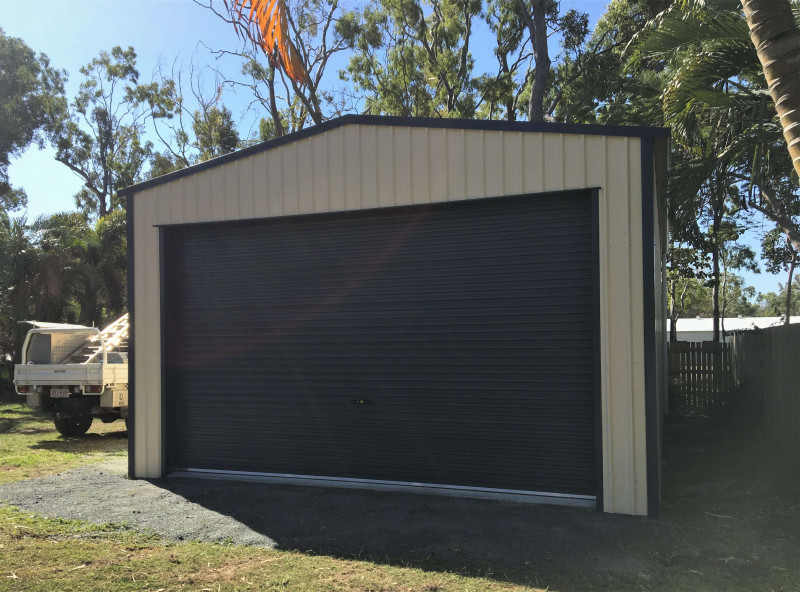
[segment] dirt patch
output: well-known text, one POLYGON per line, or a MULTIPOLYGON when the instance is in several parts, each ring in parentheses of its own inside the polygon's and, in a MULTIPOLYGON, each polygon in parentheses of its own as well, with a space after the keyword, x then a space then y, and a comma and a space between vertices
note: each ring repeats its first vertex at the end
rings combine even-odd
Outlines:
POLYGON ((730 415, 717 419, 693 418, 668 421, 664 466, 663 517, 658 521, 572 509, 422 495, 174 478, 152 481, 125 479, 125 458, 38 479, 0 486, 0 498, 37 513, 100 523, 123 523, 179 541, 204 540, 297 550, 307 554, 372 560, 377 563, 451 571, 556 590, 796 590, 800 579, 800 502, 795 475, 782 466, 763 435, 749 428, 746 418, 730 415))

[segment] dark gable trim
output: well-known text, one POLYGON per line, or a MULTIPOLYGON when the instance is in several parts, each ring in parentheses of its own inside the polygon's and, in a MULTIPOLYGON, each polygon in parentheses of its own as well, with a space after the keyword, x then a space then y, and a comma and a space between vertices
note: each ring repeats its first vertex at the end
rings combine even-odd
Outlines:
POLYGON ((367 115, 347 115, 289 134, 268 142, 262 143, 177 171, 123 189, 118 192, 118 196, 127 196, 186 176, 289 143, 297 141, 347 125, 365 125, 407 127, 422 127, 436 129, 452 129, 519 132, 530 132, 652 138, 668 137, 670 131, 666 128, 593 125, 545 122, 539 123, 512 121, 398 117, 367 115))
POLYGON ((654 151, 652 138, 642 138, 641 145, 642 217, 643 293, 645 408, 646 419, 646 441, 648 518, 658 518, 660 514, 660 463, 659 408, 656 369, 655 293, 654 206, 654 151))
POLYGON ((135 403, 136 399, 135 392, 135 354, 134 311, 135 302, 134 293, 134 267, 135 263, 134 252, 134 203, 133 194, 129 194, 126 199, 126 229, 127 251, 127 301, 129 317, 128 350, 128 417, 127 421, 128 441, 128 478, 135 478, 135 403))

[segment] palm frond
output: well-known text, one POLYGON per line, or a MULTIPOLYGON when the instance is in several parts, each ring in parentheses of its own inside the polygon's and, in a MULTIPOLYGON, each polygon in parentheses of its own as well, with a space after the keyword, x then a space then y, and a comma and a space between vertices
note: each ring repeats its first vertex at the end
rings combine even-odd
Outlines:
POLYGON ((652 19, 631 41, 626 50, 634 63, 650 59, 663 59, 671 57, 680 50, 697 46, 706 41, 722 41, 735 44, 745 44, 749 41, 747 24, 737 10, 727 10, 710 6, 699 0, 695 0, 674 4, 652 19))
POLYGON ((237 34, 260 47, 271 61, 282 69, 294 82, 305 83, 307 74, 299 54, 291 40, 287 14, 288 10, 284 0, 224 0, 225 5, 232 18, 237 34), (250 12, 245 13, 248 7, 250 12))
POLYGON ((677 140, 685 146, 700 145, 711 122, 725 125, 729 138, 741 130, 764 120, 764 104, 770 100, 765 89, 755 85, 743 83, 750 72, 757 73, 759 67, 755 53, 749 46, 706 44, 706 49, 685 54, 681 63, 675 70, 663 94, 663 105, 665 122, 672 127, 677 140))

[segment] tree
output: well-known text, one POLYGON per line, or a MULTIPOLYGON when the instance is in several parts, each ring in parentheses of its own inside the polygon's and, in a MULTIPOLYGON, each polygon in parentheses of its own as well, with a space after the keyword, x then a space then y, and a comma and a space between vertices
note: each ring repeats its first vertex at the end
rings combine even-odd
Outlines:
POLYGON ((561 98, 561 90, 579 77, 570 75, 569 80, 557 80, 553 75, 567 61, 579 62, 583 54, 584 42, 588 34, 588 14, 570 9, 561 14, 559 3, 547 0, 488 0, 484 13, 486 22, 496 38, 494 53, 499 68, 495 74, 484 74, 476 78, 475 84, 480 96, 481 116, 493 119, 497 116, 514 121, 518 116, 526 117, 531 121, 540 121, 553 118, 555 109, 561 98), (547 40, 554 34, 560 35, 563 54, 557 58, 560 62, 554 72, 547 40))
POLYGON ((663 125, 661 98, 664 86, 665 68, 631 68, 625 50, 635 35, 643 29, 647 23, 669 4, 668 0, 653 2, 630 0, 611 0, 585 44, 569 51, 553 70, 553 80, 546 97, 547 108, 557 121, 627 125, 663 125))
POLYGON ((776 228, 765 234, 762 240, 762 257, 765 261, 767 271, 774 274, 783 271, 788 273, 786 287, 782 289, 783 293, 783 308, 780 314, 784 316, 784 323, 789 325, 791 313, 795 308, 793 298, 793 278, 798 260, 798 252, 786 238, 780 229, 776 228))
POLYGON ((101 218, 122 205, 117 196, 117 190, 142 180, 144 170, 152 155, 152 143, 143 139, 144 126, 149 115, 159 116, 164 115, 159 105, 165 101, 157 84, 139 85, 135 50, 115 47, 109 52, 103 52, 80 70, 84 79, 67 115, 56 128, 56 159, 75 173, 85 185, 75 197, 78 210, 101 218))
POLYGON ((280 66, 294 82, 303 83, 307 76, 299 55, 292 41, 289 23, 289 13, 284 0, 230 0, 224 0, 225 6, 239 35, 248 40, 255 46, 261 48, 274 66, 280 66), (250 10, 245 18, 245 9, 249 4, 250 10))
POLYGON ((160 143, 161 151, 154 151, 149 177, 156 177, 232 152, 241 147, 240 137, 235 125, 232 112, 221 103, 223 84, 215 79, 212 94, 209 98, 204 91, 202 76, 192 67, 188 76, 189 97, 182 72, 173 68, 168 75, 159 67, 153 81, 154 88, 158 88, 159 101, 151 103, 152 128, 160 143))
POLYGON ((756 289, 746 284, 744 280, 740 275, 732 273, 728 273, 722 294, 725 316, 724 318, 754 316, 757 310, 754 300, 756 297, 756 289))
MULTIPOLYGON (((755 287, 746 286, 742 277, 730 271, 743 269, 756 273, 760 272, 755 256, 755 252, 748 246, 733 242, 723 244, 720 250, 720 257, 722 269, 720 292, 721 296, 720 317, 721 321, 720 326, 721 332, 725 334, 724 319, 733 316, 752 316, 757 310, 752 302, 756 295, 755 287)), ((738 237, 738 229, 734 229, 736 239, 738 237)))
POLYGON ((792 182, 790 162, 785 157, 785 145, 761 75, 761 65, 749 39, 747 23, 733 0, 686 0, 669 8, 650 22, 643 34, 637 37, 632 62, 639 67, 663 68, 669 72, 663 96, 664 117, 686 158, 673 170, 673 177, 679 180, 670 199, 696 200, 695 196, 707 193, 715 204, 711 227, 715 232, 723 209, 737 216, 747 216, 752 210, 777 224, 792 242, 800 244, 798 217, 800 209, 796 185, 792 182))
POLYGON ((34 263, 31 276, 26 278, 31 287, 30 295, 32 314, 36 320, 52 322, 92 322, 91 314, 82 314, 86 309, 85 302, 93 297, 99 286, 96 275, 86 259, 87 242, 91 240, 91 229, 87 217, 77 212, 65 212, 37 218, 28 228, 31 244, 34 249, 34 263))
POLYGON ((19 354, 25 329, 17 321, 27 319, 30 309, 30 298, 32 291, 29 280, 32 276, 35 260, 35 253, 28 236, 25 218, 11 218, 7 212, 0 212, 0 369, 4 369, 7 376, 13 376, 13 363, 19 360, 19 354))
POLYGON ((757 52, 770 93, 780 119, 782 129, 794 168, 796 174, 800 176, 800 31, 789 0, 741 0, 748 26, 751 40, 757 52))
POLYGON ((260 33, 251 28, 248 32, 243 26, 238 10, 230 9, 243 4, 237 0, 228 5, 228 11, 218 11, 211 0, 193 0, 199 5, 209 10, 241 31, 246 40, 245 47, 238 52, 227 49, 213 51, 218 55, 228 54, 243 58, 241 73, 247 78, 234 78, 220 72, 222 84, 237 89, 246 89, 254 97, 251 105, 263 107, 269 115, 270 125, 276 137, 302 129, 310 123, 319 124, 342 113, 346 102, 341 92, 337 98, 328 88, 329 82, 326 72, 334 57, 348 48, 339 31, 347 23, 337 0, 297 0, 287 3, 281 2, 277 9, 282 13, 281 18, 293 42, 292 51, 299 55, 303 70, 301 78, 294 78, 283 68, 279 53, 268 53, 266 64, 261 56, 260 33))
POLYGON ((697 249, 679 240, 672 234, 667 255, 667 284, 668 314, 670 321, 670 334, 668 339, 672 342, 677 341, 677 328, 679 319, 688 315, 695 301, 706 299, 704 295, 700 300, 696 295, 700 288, 705 288, 704 281, 707 277, 706 268, 706 257, 697 249))
POLYGON ((535 67, 530 75, 531 81, 530 95, 528 105, 528 119, 533 122, 544 122, 544 108, 543 104, 545 89, 550 72, 551 62, 548 51, 547 28, 546 20, 547 12, 547 3, 543 0, 531 0, 531 7, 527 6, 526 0, 518 0, 524 20, 533 48, 533 56, 535 67))
POLYGON ((664 94, 665 121, 672 127, 674 137, 694 158, 696 182, 704 182, 703 169, 724 171, 726 176, 743 188, 736 197, 736 207, 742 210, 754 210, 779 226, 796 248, 800 247, 800 227, 797 219, 800 209, 796 184, 791 179, 792 165, 786 156, 786 144, 769 93, 765 87, 761 64, 749 38, 748 23, 734 0, 685 0, 672 6, 650 22, 643 34, 637 37, 632 59, 639 68, 669 66, 670 76, 664 94))
POLYGON ((26 206, 26 196, 24 190, 12 187, 9 181, 8 170, 11 158, 17 156, 31 144, 35 143, 41 148, 65 109, 64 86, 65 73, 51 68, 47 57, 43 54, 36 55, 20 38, 8 37, 0 27, 0 210, 14 210, 26 206))
POLYGON ((0 366, 13 371, 13 361, 18 361, 25 329, 18 321, 29 319, 44 321, 102 325, 124 313, 126 305, 126 269, 127 257, 125 212, 118 210, 92 224, 86 216, 74 211, 41 217, 29 224, 25 218, 12 219, 7 213, 0 213, 0 366))
POLYGON ((363 109, 368 113, 426 117, 474 117, 476 106, 472 73, 475 64, 470 51, 474 21, 480 12, 481 4, 478 0, 432 0, 430 12, 427 17, 419 0, 382 0, 375 5, 348 13, 337 28, 345 41, 356 51, 341 78, 354 82, 356 92, 366 93, 363 109))
POLYGON ((800 315, 800 299, 794 298, 791 299, 791 306, 787 311, 788 292, 796 294, 800 291, 800 277, 795 276, 791 284, 779 284, 778 288, 778 292, 769 292, 758 295, 758 302, 760 307, 759 314, 763 316, 775 316, 784 317, 784 325, 790 317, 800 315))

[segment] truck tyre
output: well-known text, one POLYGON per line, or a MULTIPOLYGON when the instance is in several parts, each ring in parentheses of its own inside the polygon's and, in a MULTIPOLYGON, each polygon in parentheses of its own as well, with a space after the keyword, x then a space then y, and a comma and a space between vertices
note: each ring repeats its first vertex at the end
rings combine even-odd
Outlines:
POLYGON ((83 436, 88 430, 92 423, 93 417, 90 413, 72 414, 62 414, 57 412, 54 417, 54 424, 58 432, 64 436, 83 436))

